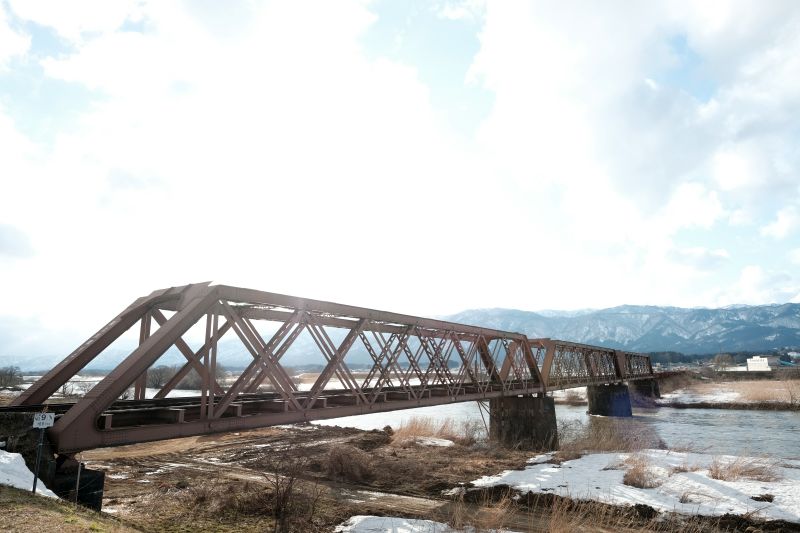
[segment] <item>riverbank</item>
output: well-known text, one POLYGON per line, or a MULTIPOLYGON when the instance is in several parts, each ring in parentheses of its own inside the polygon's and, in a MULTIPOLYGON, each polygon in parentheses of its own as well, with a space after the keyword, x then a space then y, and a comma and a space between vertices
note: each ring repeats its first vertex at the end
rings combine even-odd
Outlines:
POLYGON ((758 410, 781 410, 800 411, 800 379, 783 379, 781 380, 748 380, 724 381, 696 380, 672 391, 663 393, 660 399, 655 400, 656 405, 683 409, 690 408, 758 410))
MULTIPOLYGON (((613 502, 579 499, 580 494, 543 491, 536 497, 518 497, 487 486, 467 497, 458 490, 477 480, 527 471, 532 465, 533 453, 495 447, 478 436, 475 424, 443 419, 431 420, 418 418, 396 425, 394 430, 365 430, 319 425, 276 427, 237 433, 211 435, 84 452, 78 457, 90 467, 106 471, 104 514, 120 518, 126 526, 143 531, 254 531, 273 530, 277 521, 284 521, 288 531, 330 532, 343 523, 342 531, 358 532, 377 523, 398 524, 391 519, 352 521, 353 516, 399 517, 400 523, 443 526, 435 531, 454 531, 470 525, 480 530, 535 531, 675 531, 693 532, 727 530, 745 532, 749 526, 765 531, 792 530, 782 523, 765 521, 754 514, 732 518, 681 515, 639 502, 613 502)), ((556 488, 562 472, 572 472, 588 481, 596 472, 579 465, 601 456, 620 457, 653 452, 676 458, 675 452, 657 451, 666 445, 646 420, 591 417, 588 421, 560 420, 561 451, 546 455, 556 488)), ((777 488, 770 493, 782 498, 777 488)))
POLYGON ((474 480, 464 491, 503 487, 511 489, 519 495, 551 494, 577 500, 590 500, 622 506, 647 506, 655 512, 668 512, 686 515, 716 516, 728 514, 782 521, 800 524, 800 461, 775 460, 749 457, 717 456, 708 454, 667 450, 643 449, 635 452, 619 453, 591 453, 566 461, 559 460, 558 453, 541 454, 532 458, 524 470, 512 470, 474 480))

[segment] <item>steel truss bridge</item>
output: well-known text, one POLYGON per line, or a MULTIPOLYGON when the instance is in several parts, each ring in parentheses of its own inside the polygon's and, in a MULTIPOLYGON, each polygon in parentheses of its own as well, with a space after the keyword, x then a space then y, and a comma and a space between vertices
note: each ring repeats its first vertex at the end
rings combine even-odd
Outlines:
POLYGON ((6 411, 39 411, 46 407, 59 415, 48 436, 55 451, 66 454, 93 448, 434 405, 532 394, 567 388, 653 378, 649 356, 552 339, 530 339, 521 334, 234 287, 204 283, 160 290, 139 298, 13 401, 6 411), (138 324, 139 343, 119 365, 74 403, 56 403, 57 392, 118 338, 138 324), (327 361, 322 371, 306 386, 297 385, 280 361, 294 345, 315 351, 327 361), (237 338, 253 359, 232 384, 219 379, 217 369, 219 342, 226 335, 237 338), (146 395, 149 369, 173 346, 186 360, 175 374, 155 391, 146 395), (191 371, 201 376, 200 396, 177 398, 168 396, 191 371), (373 362, 367 371, 355 371, 347 361, 356 351, 373 362), (191 333, 203 343, 197 348, 190 347, 191 333), (133 399, 122 399, 132 387, 133 399))

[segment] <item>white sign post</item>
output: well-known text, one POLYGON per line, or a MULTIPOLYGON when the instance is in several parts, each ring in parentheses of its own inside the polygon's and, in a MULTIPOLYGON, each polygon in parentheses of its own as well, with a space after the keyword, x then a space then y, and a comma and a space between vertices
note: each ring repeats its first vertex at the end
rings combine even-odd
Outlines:
POLYGON ((34 413, 33 427, 34 429, 38 428, 40 431, 34 474, 32 493, 35 494, 37 485, 41 456, 41 450, 43 445, 44 429, 54 426, 55 417, 55 413, 34 413))

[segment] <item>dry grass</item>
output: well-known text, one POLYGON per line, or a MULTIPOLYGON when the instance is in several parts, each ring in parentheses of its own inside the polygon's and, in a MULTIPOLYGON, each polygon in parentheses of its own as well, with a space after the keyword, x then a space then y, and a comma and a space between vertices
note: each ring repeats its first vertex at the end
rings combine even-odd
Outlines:
POLYGON ((755 403, 762 403, 775 402, 795 404, 800 403, 800 379, 787 379, 785 380, 764 380, 717 382, 705 382, 699 383, 695 382, 686 388, 697 394, 707 394, 712 395, 719 392, 736 392, 739 396, 736 401, 741 401, 755 403))
POLYGON ((742 399, 752 402, 775 402, 800 403, 800 380, 764 381, 749 381, 726 384, 727 385, 732 385, 733 390, 739 393, 742 399))
POLYGON ((31 494, 29 490, 22 490, 0 484, 0 531, 7 532, 54 531, 61 533, 73 533, 91 531, 97 532, 124 533, 140 531, 133 526, 106 514, 96 513, 64 501, 31 494))
POLYGON ((741 479, 745 479, 768 482, 779 481, 781 477, 775 464, 767 460, 742 457, 738 457, 732 460, 723 460, 719 458, 714 458, 709 468, 709 476, 713 479, 728 481, 736 481, 741 479))
POLYGON ((328 454, 326 468, 329 477, 333 479, 345 480, 352 482, 362 482, 372 477, 373 473, 371 463, 371 458, 369 454, 351 445, 345 445, 331 448, 328 454))
POLYGON ((624 462, 626 469, 623 478, 623 484, 634 487, 644 489, 659 487, 663 482, 653 471, 647 457, 640 454, 633 454, 626 458, 624 462))
POLYGON ((684 462, 683 464, 672 467, 670 471, 670 475, 678 473, 694 472, 699 470, 702 468, 698 465, 689 465, 688 462, 684 462))
POLYGON ((401 424, 397 429, 393 429, 392 438, 392 444, 404 446, 410 444, 418 437, 432 437, 450 440, 458 444, 469 446, 477 442, 486 433, 480 422, 472 420, 459 423, 450 418, 439 420, 427 417, 412 417, 401 424))
POLYGON ((633 452, 648 448, 663 448, 664 444, 650 426, 634 419, 614 418, 590 418, 586 423, 578 420, 566 421, 560 421, 558 429, 560 449, 557 455, 564 456, 573 456, 588 452, 633 452))
MULTIPOLYGON (((705 533, 732 530, 717 519, 686 518, 655 513, 652 509, 646 506, 635 506, 627 509, 592 501, 579 501, 568 498, 554 498, 551 502, 547 502, 549 509, 549 514, 545 529, 551 533, 572 533, 579 531, 627 532, 631 533, 658 532, 705 533)), ((540 530, 538 527, 530 530, 540 530)))

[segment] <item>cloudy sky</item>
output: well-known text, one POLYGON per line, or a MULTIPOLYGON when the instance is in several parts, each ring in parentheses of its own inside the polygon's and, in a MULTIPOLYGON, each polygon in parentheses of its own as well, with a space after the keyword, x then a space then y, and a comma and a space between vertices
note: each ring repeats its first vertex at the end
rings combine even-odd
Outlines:
POLYGON ((634 304, 705 306, 800 301, 800 4, 792 0, 682 2, 348 1, 292 2, 217 1, 0 0, 0 341, 0 354, 55 347, 66 353, 135 298, 154 289, 206 280, 407 313, 438 316, 468 308, 572 309, 634 304))

